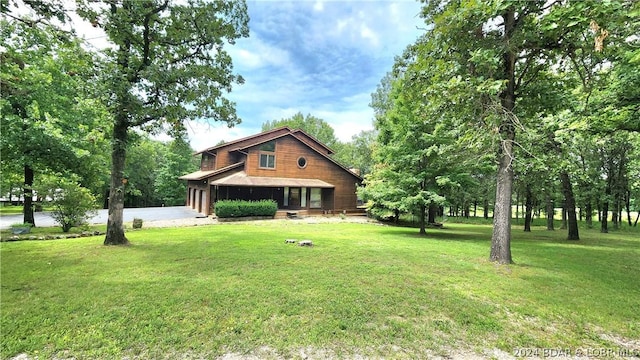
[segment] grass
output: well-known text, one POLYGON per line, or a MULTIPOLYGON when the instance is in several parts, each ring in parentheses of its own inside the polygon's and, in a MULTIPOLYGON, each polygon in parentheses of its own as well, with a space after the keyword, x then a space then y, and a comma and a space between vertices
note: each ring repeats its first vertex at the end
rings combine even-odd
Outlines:
MULTIPOLYGON (((103 233, 106 231, 106 225, 84 225, 82 226, 74 227, 70 229, 68 233, 64 233, 61 227, 32 227, 29 233, 21 236, 23 237, 27 237, 31 236, 40 237, 47 235, 57 235, 80 234, 84 232, 90 232, 99 231, 103 233)), ((13 236, 11 228, 0 230, 0 241, 10 241, 14 235, 13 236)), ((128 224, 130 228, 130 223, 128 223, 128 224)))
POLYGON ((0 215, 13 215, 22 214, 23 208, 22 206, 18 206, 8 205, 2 204, 0 207, 0 215))
POLYGON ((501 267, 487 261, 491 226, 447 223, 445 230, 428 230, 427 237, 418 237, 416 229, 348 223, 312 224, 273 221, 260 224, 235 224, 173 229, 145 229, 127 233, 131 247, 104 247, 101 237, 46 241, 0 243, 2 309, 0 355, 4 359, 22 353, 43 358, 120 358, 124 357, 159 358, 193 357, 210 358, 230 353, 301 358, 300 351, 315 352, 318 357, 375 357, 414 358, 448 354, 458 348, 481 354, 492 348, 512 353, 515 348, 621 347, 621 341, 640 343, 640 237, 636 231, 601 234, 595 230, 582 230, 580 242, 564 241, 565 231, 548 232, 537 226, 531 234, 514 228, 512 250, 516 264, 501 267), (285 238, 312 239, 315 246, 309 249, 283 243, 285 238))
MULTIPOLYGON (((23 212, 23 206, 21 205, 18 206, 14 205, 4 204, 0 204, 0 215, 15 215, 22 214, 23 212)), ((43 206, 42 212, 43 211, 52 211, 54 207, 48 206, 43 206)))

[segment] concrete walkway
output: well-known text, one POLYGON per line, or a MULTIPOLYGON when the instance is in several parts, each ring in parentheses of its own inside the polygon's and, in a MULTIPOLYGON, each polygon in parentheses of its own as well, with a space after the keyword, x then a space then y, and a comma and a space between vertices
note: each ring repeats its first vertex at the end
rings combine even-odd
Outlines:
MULTIPOLYGON (((124 222, 130 222, 135 218, 141 218, 144 222, 167 221, 170 223, 174 221, 201 218, 205 216, 190 208, 185 206, 177 206, 175 207, 130 208, 124 209, 123 218, 124 222)), ((36 212, 34 215, 36 226, 41 227, 57 226, 49 212, 36 212)), ((7 229, 13 224, 22 222, 23 218, 22 214, 16 215, 4 215, 0 217, 0 229, 7 229)), ((106 224, 108 217, 108 209, 100 209, 94 217, 89 220, 89 224, 106 224)))

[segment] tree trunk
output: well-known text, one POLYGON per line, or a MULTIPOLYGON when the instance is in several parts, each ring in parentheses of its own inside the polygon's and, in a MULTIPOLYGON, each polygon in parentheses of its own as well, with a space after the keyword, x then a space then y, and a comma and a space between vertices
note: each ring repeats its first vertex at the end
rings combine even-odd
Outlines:
POLYGON ((431 204, 430 202, 428 213, 428 223, 434 224, 435 222, 436 224, 436 218, 438 210, 438 206, 437 204, 432 202, 431 204))
POLYGON ((520 198, 519 191, 516 191, 515 210, 515 219, 517 225, 519 222, 519 212, 520 198))
POLYGON ((568 223, 568 236, 567 240, 579 240, 579 235, 578 224, 576 215, 576 211, 575 198, 573 194, 572 187, 570 180, 569 175, 566 171, 562 171, 560 175, 563 191, 567 213, 568 223))
POLYGON ((546 212, 547 226, 547 230, 551 230, 551 231, 555 230, 554 227, 554 217, 555 213, 554 208, 554 202, 552 198, 548 195, 547 194, 546 201, 546 212))
POLYGON ((603 202, 602 209, 601 224, 601 228, 600 232, 603 233, 608 233, 608 208, 609 204, 606 200, 603 202))
POLYGON ((585 220, 588 228, 592 228, 593 227, 592 220, 592 212, 593 214, 592 204, 590 200, 589 199, 586 201, 585 208, 585 220))
POLYGON ((425 221, 426 219, 426 206, 424 205, 420 205, 420 232, 419 230, 420 235, 426 235, 425 221))
POLYGON ((124 200, 126 181, 124 174, 128 126, 127 124, 126 113, 122 113, 114 124, 112 144, 112 168, 110 184, 109 205, 107 229, 104 245, 125 245, 129 243, 128 239, 125 236, 123 226, 123 218, 124 200))
POLYGON ((517 55, 516 50, 508 46, 511 39, 514 35, 516 27, 515 10, 509 7, 502 15, 504 23, 504 31, 503 40, 505 48, 502 58, 503 76, 506 81, 505 88, 500 94, 501 105, 502 109, 499 131, 501 139, 498 156, 499 160, 496 187, 496 198, 494 206, 494 217, 490 260, 504 264, 513 263, 510 246, 511 236, 511 229, 513 178, 513 167, 511 166, 515 156, 513 146, 516 130, 513 117, 513 110, 515 106, 516 95, 515 66, 517 55))
POLYGON ((483 215, 484 219, 488 219, 489 207, 489 202, 487 198, 485 198, 483 204, 483 215))
POLYGON ((510 250, 512 205, 511 201, 513 178, 513 170, 511 166, 511 160, 513 151, 511 141, 503 141, 503 153, 500 159, 497 176, 496 199, 494 206, 494 217, 490 260, 504 264, 513 263, 510 250))
POLYGON ((626 209, 628 224, 631 228, 632 224, 632 218, 631 213, 630 202, 631 194, 629 190, 627 190, 626 195, 625 205, 626 209))
POLYGON ((617 198, 614 198, 613 204, 612 215, 612 222, 614 229, 618 229, 618 205, 619 203, 617 198))
POLYGON ((526 184, 525 195, 525 202, 524 225, 524 231, 527 232, 531 232, 532 213, 533 203, 533 197, 530 184, 526 184))
POLYGON ((561 229, 567 229, 567 214, 566 197, 562 202, 562 208, 561 225, 561 229))
POLYGON ((27 223, 32 224, 34 227, 35 225, 33 202, 33 194, 34 172, 32 168, 28 165, 24 165, 24 178, 23 195, 24 199, 23 208, 23 223, 27 223))

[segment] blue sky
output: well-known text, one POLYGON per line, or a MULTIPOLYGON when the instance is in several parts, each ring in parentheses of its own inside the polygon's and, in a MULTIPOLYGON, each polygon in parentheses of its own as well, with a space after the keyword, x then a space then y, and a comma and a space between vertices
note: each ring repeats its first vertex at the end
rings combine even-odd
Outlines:
POLYGON ((379 1, 248 1, 250 36, 226 48, 233 58, 235 71, 244 77, 246 83, 235 87, 229 98, 236 102, 238 115, 243 122, 230 130, 224 125, 213 123, 211 125, 193 122, 188 125, 191 145, 196 151, 212 146, 223 140, 228 141, 260 132, 262 124, 266 121, 289 117, 298 112, 322 118, 333 127, 338 138, 343 141, 349 141, 352 135, 372 128, 373 110, 368 106, 372 95, 385 73, 391 70, 394 59, 423 32, 419 27, 424 27, 419 15, 420 5, 417 1, 379 1))
MULTIPOLYGON (((300 112, 321 118, 330 124, 341 141, 348 141, 360 131, 372 129, 373 111, 369 106, 371 95, 385 74, 392 69, 395 56, 399 55, 423 33, 424 23, 419 16, 421 4, 413 0, 377 0, 327 1, 317 0, 279 1, 268 0, 248 1, 250 37, 241 39, 234 45, 225 47, 233 59, 235 72, 243 76, 246 83, 234 87, 228 98, 236 103, 236 108, 242 123, 230 129, 221 123, 189 122, 187 126, 191 145, 197 151, 214 145, 222 140, 229 141, 260 132, 263 122, 285 118, 300 112)), ((72 25, 92 48, 100 49, 110 46, 102 30, 76 18, 72 25)), ((171 140, 167 135, 155 137, 160 140, 171 140)))

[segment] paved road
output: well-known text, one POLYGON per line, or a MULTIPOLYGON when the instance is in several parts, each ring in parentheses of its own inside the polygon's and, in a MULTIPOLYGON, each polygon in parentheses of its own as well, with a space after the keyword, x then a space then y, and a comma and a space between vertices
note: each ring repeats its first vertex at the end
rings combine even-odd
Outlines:
MULTIPOLYGON (((199 217, 205 216, 188 207, 184 206, 178 206, 176 207, 131 208, 124 209, 123 217, 125 222, 129 222, 136 218, 140 218, 146 221, 171 220, 180 219, 187 219, 199 217)), ((48 212, 37 212, 34 214, 36 225, 40 227, 57 226, 48 212)), ((0 229, 4 229, 9 228, 11 224, 17 223, 21 223, 23 219, 23 214, 17 215, 4 215, 0 217, 0 229)), ((108 217, 108 209, 101 209, 96 216, 89 220, 89 224, 106 224, 108 217)))

